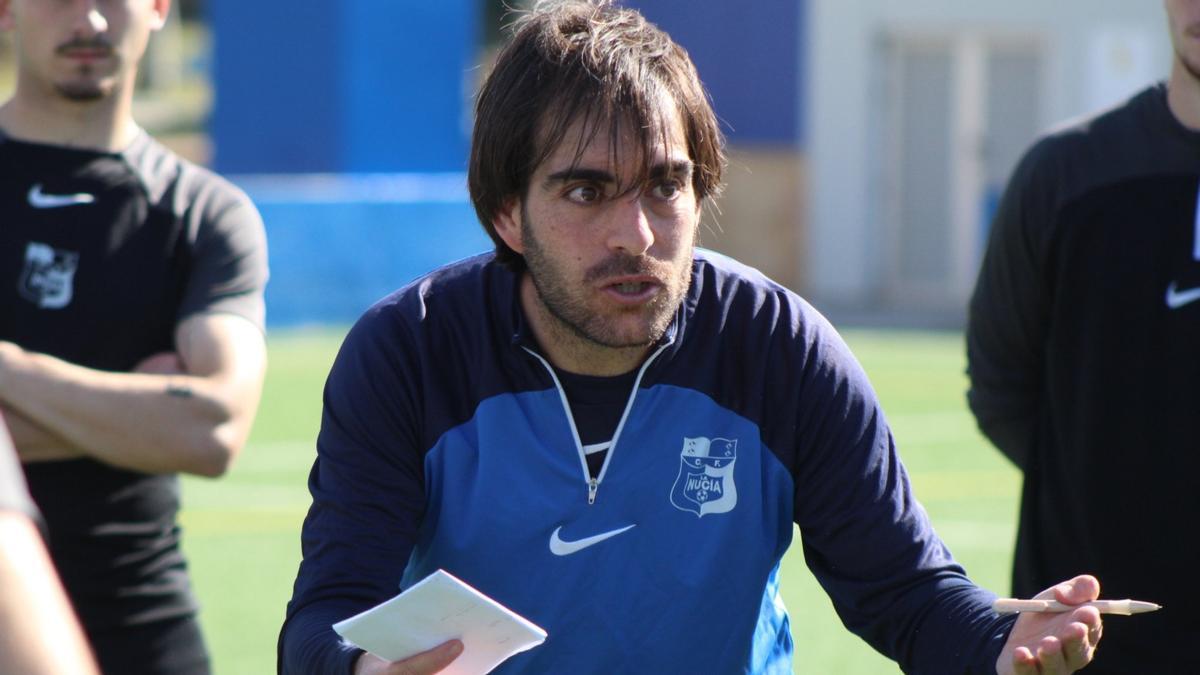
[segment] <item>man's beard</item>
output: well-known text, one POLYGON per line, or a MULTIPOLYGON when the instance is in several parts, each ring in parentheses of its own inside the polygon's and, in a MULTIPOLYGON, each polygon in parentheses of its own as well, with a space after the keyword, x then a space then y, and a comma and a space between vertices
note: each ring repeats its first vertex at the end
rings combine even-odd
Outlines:
MULTIPOLYGON (((55 89, 60 96, 69 101, 83 103, 99 100, 109 95, 114 90, 114 85, 96 72, 96 68, 90 64, 79 66, 78 80, 54 84, 55 89)), ((112 46, 105 38, 96 38, 92 39, 76 39, 58 46, 55 53, 64 57, 75 50, 87 50, 100 53, 104 58, 112 59, 114 52, 112 46)))
POLYGON ((615 254, 586 271, 579 288, 572 288, 570 277, 547 253, 533 234, 528 215, 523 209, 522 239, 526 266, 542 304, 558 323, 583 340, 603 347, 616 348, 645 347, 657 342, 665 333, 690 284, 691 270, 691 255, 678 271, 669 263, 642 256, 615 254), (602 314, 590 309, 584 295, 594 281, 620 275, 647 275, 662 281, 661 291, 648 302, 635 308, 613 310, 616 314, 602 314), (645 330, 632 334, 623 334, 618 325, 619 314, 638 314, 644 317, 645 330))
POLYGON ((97 83, 93 82, 81 82, 77 83, 56 84, 55 88, 58 94, 63 98, 69 101, 79 103, 86 103, 100 100, 106 97, 108 93, 106 89, 97 83))

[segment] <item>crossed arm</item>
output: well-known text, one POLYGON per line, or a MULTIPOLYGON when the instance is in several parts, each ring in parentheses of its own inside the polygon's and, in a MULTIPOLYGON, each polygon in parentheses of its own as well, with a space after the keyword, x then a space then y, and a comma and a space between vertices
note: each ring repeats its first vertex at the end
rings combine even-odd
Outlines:
POLYGON ((183 472, 216 477, 227 471, 247 438, 259 400, 266 363, 265 343, 260 330, 248 320, 232 314, 200 314, 182 321, 176 330, 176 352, 151 355, 127 374, 90 369, 44 354, 26 351, 13 343, 0 341, 0 405, 8 421, 22 462, 89 456, 111 465, 148 473, 183 472))

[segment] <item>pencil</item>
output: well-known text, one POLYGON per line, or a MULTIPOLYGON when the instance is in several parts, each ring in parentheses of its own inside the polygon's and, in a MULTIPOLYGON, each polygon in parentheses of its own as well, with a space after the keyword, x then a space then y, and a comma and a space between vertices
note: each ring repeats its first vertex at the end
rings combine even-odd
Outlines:
POLYGON ((1161 605, 1149 602, 1128 599, 1118 600, 1099 600, 1087 602, 1077 605, 1068 605, 1052 600, 999 598, 993 604, 993 609, 999 613, 1033 612, 1040 613, 1068 612, 1080 607, 1089 606, 1094 607, 1103 614, 1129 615, 1155 611, 1161 608, 1161 605))

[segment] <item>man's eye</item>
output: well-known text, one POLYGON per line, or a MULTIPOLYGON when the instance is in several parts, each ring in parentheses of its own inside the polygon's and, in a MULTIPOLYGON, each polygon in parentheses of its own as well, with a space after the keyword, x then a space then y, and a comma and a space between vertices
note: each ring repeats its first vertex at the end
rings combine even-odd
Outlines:
POLYGON ((582 185, 571 189, 567 194, 567 198, 571 201, 578 203, 592 203, 599 200, 602 196, 601 192, 597 187, 589 185, 582 185))
POLYGON ((682 185, 676 181, 666 181, 655 186, 652 192, 654 197, 665 200, 672 200, 678 196, 682 190, 682 185))

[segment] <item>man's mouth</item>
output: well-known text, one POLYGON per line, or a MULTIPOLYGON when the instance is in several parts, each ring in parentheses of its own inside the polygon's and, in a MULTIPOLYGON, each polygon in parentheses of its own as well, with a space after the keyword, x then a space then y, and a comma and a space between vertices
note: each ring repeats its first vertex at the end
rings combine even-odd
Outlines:
POLYGON ((639 282, 622 282, 624 283, 615 284, 614 286, 618 292, 629 294, 634 294, 640 292, 646 284, 639 282))
POLYGON ((610 296, 625 304, 639 304, 647 301, 654 297, 662 286, 656 279, 645 277, 629 279, 621 279, 604 285, 603 290, 610 296))
POLYGON ((72 60, 90 63, 106 58, 110 53, 100 50, 71 50, 63 53, 64 57, 72 60))
POLYGON ((69 59, 85 61, 95 61, 109 57, 112 53, 112 46, 105 42, 76 40, 59 46, 56 51, 58 55, 69 59))

